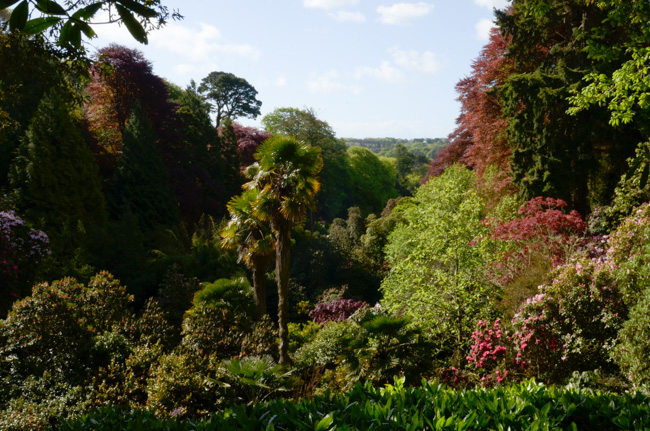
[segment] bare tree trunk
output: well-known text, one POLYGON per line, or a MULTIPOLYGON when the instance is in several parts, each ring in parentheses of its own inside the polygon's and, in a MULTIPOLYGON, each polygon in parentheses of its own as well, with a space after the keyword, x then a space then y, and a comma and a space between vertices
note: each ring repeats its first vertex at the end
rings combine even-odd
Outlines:
POLYGON ((290 223, 282 219, 276 228, 277 232, 276 237, 276 272, 278 291, 278 313, 279 335, 280 340, 279 345, 279 364, 289 363, 290 359, 288 353, 288 330, 289 308, 289 285, 290 263, 290 223))

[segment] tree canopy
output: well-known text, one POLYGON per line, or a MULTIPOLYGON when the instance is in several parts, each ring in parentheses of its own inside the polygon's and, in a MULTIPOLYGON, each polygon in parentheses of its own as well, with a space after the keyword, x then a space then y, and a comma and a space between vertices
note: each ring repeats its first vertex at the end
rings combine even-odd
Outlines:
POLYGON ((260 115, 260 109, 262 102, 256 99, 257 92, 253 86, 245 79, 238 77, 231 73, 214 71, 202 79, 199 90, 208 100, 212 101, 212 109, 216 114, 216 126, 219 127, 223 118, 228 117, 234 120, 239 117, 254 118, 260 115))

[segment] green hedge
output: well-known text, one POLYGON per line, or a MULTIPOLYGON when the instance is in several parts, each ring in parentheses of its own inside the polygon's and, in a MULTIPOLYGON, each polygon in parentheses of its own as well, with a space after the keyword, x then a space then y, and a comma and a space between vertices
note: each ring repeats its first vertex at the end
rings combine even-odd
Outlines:
POLYGON ((642 394, 618 394, 594 392, 589 390, 548 387, 531 380, 522 384, 490 389, 454 390, 435 382, 424 382, 420 387, 404 388, 400 382, 381 389, 359 385, 347 394, 326 394, 297 402, 278 400, 265 404, 235 407, 221 414, 195 421, 185 419, 157 420, 152 413, 144 411, 123 412, 115 409, 104 409, 63 424, 60 430, 172 430, 176 431, 205 430, 347 430, 366 429, 389 430, 559 430, 640 430, 650 428, 650 399, 642 394))

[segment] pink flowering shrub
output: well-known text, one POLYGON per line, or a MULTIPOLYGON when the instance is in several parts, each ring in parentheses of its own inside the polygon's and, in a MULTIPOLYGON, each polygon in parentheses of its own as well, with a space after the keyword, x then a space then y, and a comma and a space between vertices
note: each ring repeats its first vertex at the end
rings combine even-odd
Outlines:
POLYGON ((627 308, 623 302, 615 278, 615 269, 611 264, 594 260, 580 260, 554 269, 552 282, 539 287, 539 293, 523 303, 512 321, 514 329, 513 340, 516 352, 516 363, 530 375, 551 382, 560 382, 574 371, 585 371, 599 369, 610 371, 616 368, 609 355, 616 342, 617 334, 626 316, 627 308))
POLYGON ((606 258, 614 264, 621 275, 621 283, 620 288, 626 304, 631 308, 640 299, 643 291, 650 283, 650 203, 645 203, 638 208, 610 235, 606 258))
POLYGON ((470 349, 470 353, 466 358, 470 366, 474 366, 479 372, 481 376, 481 382, 485 385, 503 382, 510 372, 508 369, 506 354, 508 350, 512 351, 512 346, 511 337, 507 336, 505 332, 501 327, 501 319, 496 319, 491 328, 486 320, 480 320, 477 324, 477 328, 472 334, 473 343, 470 349))

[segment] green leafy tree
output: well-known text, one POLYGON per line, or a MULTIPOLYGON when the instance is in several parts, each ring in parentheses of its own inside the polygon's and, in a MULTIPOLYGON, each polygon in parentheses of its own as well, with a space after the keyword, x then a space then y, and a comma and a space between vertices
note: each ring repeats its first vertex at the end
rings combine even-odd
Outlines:
POLYGON ((268 132, 275 134, 284 134, 315 147, 320 147, 323 160, 323 168, 321 174, 322 187, 319 194, 317 206, 319 215, 327 220, 343 216, 347 208, 353 204, 349 194, 353 187, 350 175, 349 161, 347 156, 345 143, 337 139, 334 132, 328 123, 317 118, 315 111, 310 108, 302 110, 295 108, 279 108, 263 117, 262 122, 268 132))
POLYGON ((23 209, 28 219, 50 232, 61 232, 66 228, 75 228, 79 222, 85 225, 105 225, 107 219, 105 200, 102 192, 98 169, 91 152, 69 112, 69 107, 58 93, 52 91, 41 102, 20 145, 10 174, 11 184, 17 194, 19 207, 23 209))
POLYGON ((259 148, 255 156, 257 162, 249 167, 245 173, 251 180, 243 186, 247 189, 259 189, 259 197, 253 204, 254 211, 261 220, 268 219, 275 234, 276 268, 276 275, 278 290, 278 303, 280 364, 289 361, 288 352, 289 284, 291 233, 291 227, 302 220, 310 207, 314 204, 315 197, 320 187, 318 176, 323 164, 319 149, 285 136, 278 135, 265 141, 259 148))
POLYGON ((371 213, 379 213, 384 207, 388 199, 397 197, 397 190, 394 188, 397 181, 393 171, 386 166, 373 152, 368 149, 361 147, 350 147, 347 151, 349 162, 351 179, 354 186, 353 202, 363 210, 366 214, 371 213))
POLYGON ((230 216, 228 223, 221 232, 223 240, 221 245, 225 248, 237 250, 239 261, 243 261, 253 272, 253 285, 258 317, 262 316, 267 313, 266 300, 266 270, 274 258, 275 247, 270 225, 256 216, 253 211, 253 204, 259 197, 259 189, 250 189, 232 199, 227 205, 230 216))
MULTIPOLYGON (((1 0, 0 5, 0 11, 14 6, 9 19, 10 29, 19 31, 29 35, 43 32, 47 30, 57 38, 59 43, 74 48, 82 48, 82 34, 89 39, 97 36, 92 27, 97 24, 112 23, 122 23, 136 40, 147 45, 148 40, 147 35, 149 31, 162 27, 170 17, 169 9, 161 4, 160 0, 115 0, 101 1, 85 0, 74 2, 67 1, 62 5, 52 0, 1 0), (96 16, 101 12, 107 15, 106 21, 97 22, 96 16)), ((175 11, 170 15, 174 19, 179 19, 183 17, 175 11)))
POLYGON ((216 127, 220 126, 223 118, 228 117, 234 120, 239 117, 254 118, 260 115, 260 109, 262 102, 256 99, 257 93, 254 87, 245 80, 230 73, 222 72, 212 72, 204 78, 203 78, 199 87, 199 91, 212 101, 212 110, 216 112, 216 127))
POLYGON ((169 175, 165 168, 150 125, 140 105, 136 104, 132 115, 125 128, 123 142, 123 152, 114 178, 111 187, 111 198, 110 203, 112 215, 117 216, 127 211, 137 216, 140 227, 146 230, 159 225, 168 226, 178 221, 178 207, 169 183, 169 175))
POLYGON ((494 288, 485 281, 484 270, 492 254, 490 243, 483 239, 488 232, 482 222, 485 207, 474 188, 475 174, 466 168, 456 165, 449 168, 440 176, 424 184, 402 210, 403 222, 398 225, 390 235, 386 251, 391 270, 381 285, 384 295, 383 303, 391 310, 407 315, 417 324, 422 325, 439 345, 441 350, 454 354, 459 365, 462 352, 467 347, 471 332, 479 319, 489 317, 493 311, 494 288))

